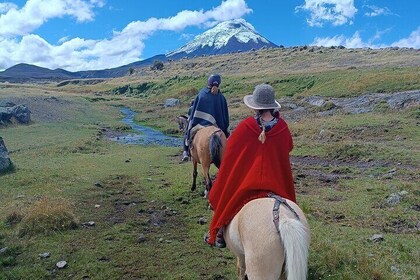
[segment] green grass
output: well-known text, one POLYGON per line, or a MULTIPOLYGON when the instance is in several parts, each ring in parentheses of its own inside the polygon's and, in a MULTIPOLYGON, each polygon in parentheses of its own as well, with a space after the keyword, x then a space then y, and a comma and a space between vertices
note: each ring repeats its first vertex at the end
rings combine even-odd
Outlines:
MULTIPOLYGON (((357 96, 368 93, 390 93, 399 91, 414 90, 420 88, 420 80, 419 67, 415 68, 396 68, 374 69, 354 69, 327 71, 312 73, 284 74, 271 74, 264 76, 264 78, 252 76, 245 78, 227 75, 223 77, 223 92, 226 96, 235 97, 239 92, 241 96, 251 93, 255 85, 261 83, 269 83, 275 88, 278 97, 285 96, 291 96, 302 97, 314 95, 318 95, 328 97, 344 97, 357 96)), ((188 93, 196 91, 206 84, 207 77, 194 77, 188 76, 180 77, 177 75, 167 80, 158 80, 149 86, 144 86, 145 83, 135 84, 129 84, 112 89, 111 93, 122 91, 116 94, 125 94, 126 96, 151 98, 151 99, 165 95, 179 96, 181 100, 187 103, 193 95, 188 93)))
MULTIPOLYGON (((15 169, 0 176, 0 248, 8 248, 0 257, 0 279, 154 279, 236 279, 236 261, 229 251, 210 248, 201 241, 209 226, 196 223, 201 216, 210 221, 211 212, 201 194, 203 186, 196 192, 190 193, 192 164, 179 164, 180 147, 165 147, 122 145, 104 139, 100 128, 107 127, 121 131, 129 131, 128 127, 120 123, 120 106, 128 106, 137 111, 137 121, 167 131, 175 127, 174 116, 185 112, 193 94, 205 81, 205 74, 158 81, 154 93, 142 98, 109 95, 67 94, 48 87, 28 87, 27 98, 43 96, 45 90, 70 102, 68 106, 53 107, 59 117, 55 120, 39 119, 29 126, 11 126, 0 130, 14 164, 15 169), (163 101, 169 97, 179 97, 183 102, 180 107, 162 108, 163 101), (55 264, 62 260, 69 262, 64 270, 55 269, 55 264), (42 259, 37 255, 50 251, 50 258, 42 259), (78 227, 63 226, 63 222, 76 222, 78 227), (94 221, 96 226, 86 226, 88 221, 94 221)), ((323 117, 312 117, 289 123, 294 142, 292 156, 304 161, 293 166, 298 201, 308 218, 311 229, 309 279, 419 279, 418 198, 419 136, 418 107, 397 111, 381 108, 371 113, 356 115, 341 114, 323 117), (385 203, 390 194, 406 191, 398 205, 391 207, 385 203), (384 241, 376 243, 369 239, 375 234, 383 234, 384 241), (334 180, 324 180, 318 174, 340 176, 334 180), (305 163, 307 157, 320 162, 305 163)), ((232 108, 232 119, 237 120, 251 113, 240 104, 242 96, 252 90, 252 83, 263 80, 276 81, 278 91, 282 85, 286 93, 301 87, 294 94, 295 100, 318 92, 326 96, 347 96, 361 94, 377 87, 362 79, 358 86, 359 73, 351 70, 323 73, 253 76, 248 79, 233 75, 224 79, 228 101, 238 106, 232 108), (348 90, 351 83, 354 91, 348 90)), ((405 82, 416 78, 416 69, 381 69, 383 75, 375 76, 374 71, 363 73, 372 79, 388 79, 383 83, 391 88, 419 87, 414 84, 406 86, 405 82), (402 81, 393 80, 394 75, 401 75, 402 81)), ((20 89, 9 89, 3 96, 17 96, 20 89)), ((97 85, 108 90, 110 86, 97 85)))

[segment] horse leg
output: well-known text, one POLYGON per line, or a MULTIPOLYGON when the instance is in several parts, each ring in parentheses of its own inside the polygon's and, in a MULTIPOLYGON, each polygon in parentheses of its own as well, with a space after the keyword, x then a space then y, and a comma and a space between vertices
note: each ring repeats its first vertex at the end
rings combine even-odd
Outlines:
POLYGON ((202 169, 205 180, 205 185, 204 198, 207 198, 207 196, 209 192, 212 185, 209 173, 210 166, 208 165, 210 164, 206 164, 202 163, 202 169))
POLYGON ((196 180, 198 172, 197 171, 197 161, 193 159, 193 180, 192 184, 191 191, 195 191, 196 187, 196 180))
POLYGON ((237 269, 239 280, 241 280, 248 279, 245 273, 245 257, 243 256, 238 256, 237 259, 237 269))

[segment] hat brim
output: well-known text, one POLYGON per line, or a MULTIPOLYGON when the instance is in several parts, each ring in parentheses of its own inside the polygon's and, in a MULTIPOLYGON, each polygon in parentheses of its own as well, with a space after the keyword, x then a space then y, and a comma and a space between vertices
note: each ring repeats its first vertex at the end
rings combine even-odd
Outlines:
POLYGON ((275 99, 273 104, 267 104, 261 105, 263 104, 257 104, 254 100, 252 95, 247 95, 245 96, 244 96, 243 100, 246 106, 247 106, 252 109, 258 110, 269 109, 280 109, 281 107, 281 106, 275 99))

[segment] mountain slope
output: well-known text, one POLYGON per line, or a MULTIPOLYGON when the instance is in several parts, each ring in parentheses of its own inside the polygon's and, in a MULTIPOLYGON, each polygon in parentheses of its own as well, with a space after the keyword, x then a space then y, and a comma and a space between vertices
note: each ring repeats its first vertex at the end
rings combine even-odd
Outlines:
POLYGON ((0 73, 0 79, 15 81, 35 79, 46 79, 57 80, 78 78, 80 77, 78 73, 69 72, 63 69, 57 69, 53 70, 29 64, 22 63, 11 67, 0 73))
POLYGON ((204 55, 222 54, 240 51, 248 51, 252 49, 258 49, 266 47, 277 47, 277 46, 256 32, 252 25, 241 19, 232 20, 223 22, 217 25, 213 28, 197 36, 190 42, 178 49, 167 54, 167 57, 171 58, 190 57, 204 55))

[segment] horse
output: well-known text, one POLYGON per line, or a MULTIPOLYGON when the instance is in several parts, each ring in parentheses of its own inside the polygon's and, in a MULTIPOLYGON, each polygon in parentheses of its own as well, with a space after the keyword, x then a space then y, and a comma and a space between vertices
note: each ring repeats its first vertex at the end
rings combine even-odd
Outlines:
POLYGON ((310 236, 309 226, 302 210, 293 202, 286 199, 282 199, 284 203, 277 204, 279 208, 277 224, 273 222, 276 218, 273 205, 275 204, 276 199, 271 197, 266 197, 252 200, 243 206, 224 230, 224 239, 229 250, 235 254, 237 258, 237 267, 239 279, 253 279, 276 280, 280 279, 295 280, 305 280, 307 276, 307 267, 310 236))
POLYGON ((180 115, 176 117, 176 120, 178 124, 178 129, 185 133, 188 127, 188 117, 184 115, 180 115))
POLYGON ((212 163, 219 169, 224 153, 227 139, 223 131, 219 128, 213 125, 211 126, 202 127, 198 126, 194 127, 192 132, 193 138, 192 142, 189 148, 193 165, 193 180, 191 190, 193 192, 196 188, 197 166, 199 162, 202 168, 202 172, 205 179, 205 189, 204 196, 206 197, 212 185, 209 171, 212 163))

